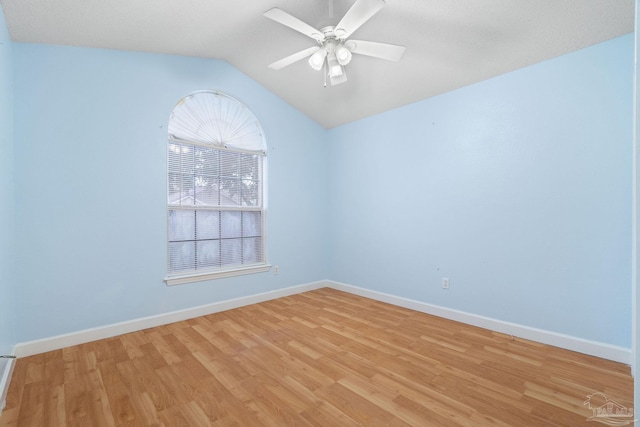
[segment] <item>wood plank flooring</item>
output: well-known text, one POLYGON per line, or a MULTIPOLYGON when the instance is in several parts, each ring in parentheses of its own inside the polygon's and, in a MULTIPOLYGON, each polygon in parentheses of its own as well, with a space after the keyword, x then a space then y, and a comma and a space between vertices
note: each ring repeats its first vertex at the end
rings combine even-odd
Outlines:
POLYGON ((586 419, 594 413, 582 403, 595 391, 628 408, 633 404, 632 380, 628 366, 500 334, 326 288, 17 360, 4 411, 0 417, 0 426, 307 426, 585 426, 602 425, 586 419))

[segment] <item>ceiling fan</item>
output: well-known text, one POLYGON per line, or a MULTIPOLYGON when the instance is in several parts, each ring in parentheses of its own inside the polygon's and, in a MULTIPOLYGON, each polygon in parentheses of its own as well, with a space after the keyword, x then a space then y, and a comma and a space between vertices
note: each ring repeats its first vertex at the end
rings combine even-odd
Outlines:
POLYGON ((317 45, 292 54, 269 65, 272 69, 278 70, 283 68, 307 57, 310 66, 317 71, 325 68, 325 87, 327 75, 332 86, 343 83, 347 80, 345 67, 351 60, 354 53, 392 61, 400 61, 406 47, 397 45, 368 41, 348 39, 354 32, 380 10, 385 4, 385 0, 356 0, 337 25, 324 27, 319 30, 278 8, 271 9, 264 13, 266 17, 297 31, 315 40, 317 45))

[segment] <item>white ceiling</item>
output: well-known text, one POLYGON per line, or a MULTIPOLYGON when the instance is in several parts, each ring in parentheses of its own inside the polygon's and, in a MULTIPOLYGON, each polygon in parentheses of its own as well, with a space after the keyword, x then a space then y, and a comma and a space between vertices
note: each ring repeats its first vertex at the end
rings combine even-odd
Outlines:
POLYGON ((305 59, 279 71, 267 68, 268 64, 288 55, 314 45, 314 41, 263 16, 268 9, 278 7, 317 28, 337 23, 352 4, 354 0, 134 0, 0 0, 12 41, 82 46, 173 54, 224 59, 326 128, 330 128, 467 85, 632 32, 634 24, 634 0, 386 0, 385 7, 353 34, 353 38, 404 45, 408 49, 398 64, 356 54, 347 68, 348 83, 324 88, 322 73, 312 70, 305 59), (335 19, 328 15, 333 8, 335 19))

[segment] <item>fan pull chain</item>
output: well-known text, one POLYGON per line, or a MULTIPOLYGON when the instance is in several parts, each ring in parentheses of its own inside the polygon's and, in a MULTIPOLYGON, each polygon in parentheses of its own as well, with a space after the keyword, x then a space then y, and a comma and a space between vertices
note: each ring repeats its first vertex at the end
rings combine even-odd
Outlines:
POLYGON ((324 84, 324 88, 328 87, 327 86, 327 75, 328 77, 327 63, 326 58, 324 62, 323 61, 323 66, 324 84))

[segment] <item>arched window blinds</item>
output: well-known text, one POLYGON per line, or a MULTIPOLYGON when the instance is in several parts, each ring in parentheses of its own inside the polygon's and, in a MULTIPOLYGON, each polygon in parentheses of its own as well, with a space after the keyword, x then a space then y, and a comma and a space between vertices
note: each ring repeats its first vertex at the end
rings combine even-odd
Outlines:
POLYGON ((170 140, 204 144, 212 147, 238 150, 256 153, 266 153, 265 141, 262 129, 254 114, 243 104, 230 96, 216 91, 197 91, 181 99, 171 112, 168 129, 170 140))
POLYGON ((264 224, 264 162, 266 146, 261 126, 253 114, 244 104, 225 94, 213 91, 199 91, 186 96, 178 102, 171 113, 168 128, 169 135, 167 157, 168 231, 168 283, 172 284, 268 270, 265 259, 264 224))

